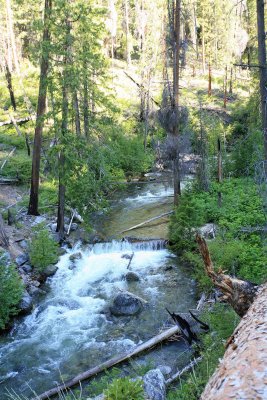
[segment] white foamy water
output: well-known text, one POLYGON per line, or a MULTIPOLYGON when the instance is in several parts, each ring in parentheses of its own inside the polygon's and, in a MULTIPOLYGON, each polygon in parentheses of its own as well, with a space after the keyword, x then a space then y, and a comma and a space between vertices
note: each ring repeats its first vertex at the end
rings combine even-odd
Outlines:
POLYGON ((131 264, 131 270, 139 274, 141 280, 138 284, 138 289, 152 304, 156 303, 153 299, 159 297, 158 285, 164 281, 162 267, 172 256, 164 246, 164 241, 152 240, 153 241, 132 244, 126 241, 97 244, 82 252, 82 258, 74 262, 70 262, 70 256, 74 253, 80 251, 79 247, 62 256, 58 264, 58 270, 54 277, 50 278, 50 291, 45 300, 12 331, 13 340, 0 348, 0 376, 11 382, 20 375, 23 381, 25 371, 34 377, 34 382, 38 382, 38 377, 43 377, 52 372, 57 370, 77 352, 84 351, 103 351, 111 354, 131 348, 141 340, 126 339, 123 334, 116 338, 109 337, 108 333, 113 322, 109 320, 106 313, 113 299, 120 290, 129 290, 128 283, 123 279, 128 270, 129 259, 121 256, 130 256, 134 253, 131 264), (8 376, 10 370, 15 371, 8 376))

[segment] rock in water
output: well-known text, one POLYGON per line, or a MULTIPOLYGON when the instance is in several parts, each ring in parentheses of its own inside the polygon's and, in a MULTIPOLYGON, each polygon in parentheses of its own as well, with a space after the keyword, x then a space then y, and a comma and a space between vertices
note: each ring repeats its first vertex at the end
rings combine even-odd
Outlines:
POLYGON ((144 383, 144 390, 149 400, 165 400, 166 398, 166 390, 165 381, 164 377, 162 373, 159 369, 153 369, 155 370, 151 370, 146 373, 143 379, 144 383))
POLYGON ((21 313, 26 314, 30 313, 33 307, 33 303, 32 298, 27 291, 24 291, 22 298, 19 304, 19 308, 21 311, 21 313))
POLYGON ((128 272, 125 276, 126 281, 129 282, 133 282, 140 281, 140 278, 138 274, 130 271, 131 272, 128 272))
POLYGON ((54 275, 58 269, 59 268, 55 265, 50 265, 46 267, 45 270, 42 271, 41 275, 46 278, 54 275))
POLYGON ((128 293, 121 293, 116 296, 114 300, 113 305, 110 309, 111 313, 116 316, 127 316, 134 315, 141 311, 143 307, 143 305, 141 301, 133 295, 128 293))
POLYGON ((75 252, 77 253, 72 253, 74 254, 70 255, 69 260, 73 262, 74 262, 82 258, 82 253, 80 252, 75 252))

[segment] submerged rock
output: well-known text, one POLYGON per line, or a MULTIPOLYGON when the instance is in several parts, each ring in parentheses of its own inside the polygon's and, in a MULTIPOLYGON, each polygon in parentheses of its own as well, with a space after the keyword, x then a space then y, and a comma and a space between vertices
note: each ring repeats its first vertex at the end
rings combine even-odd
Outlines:
POLYGON ((32 298, 27 291, 24 291, 22 298, 19 304, 19 308, 21 312, 21 313, 25 314, 30 313, 33 307, 33 303, 32 298))
POLYGON ((81 252, 77 252, 72 254, 71 254, 69 258, 70 261, 73 262, 74 262, 82 258, 82 254, 81 252))
POLYGON ((160 370, 161 369, 153 369, 155 370, 151 370, 146 373, 143 379, 144 383, 144 390, 148 399, 151 400, 165 400, 166 398, 166 389, 164 376, 160 370))
POLYGON ((129 282, 135 282, 140 281, 140 276, 136 273, 131 271, 129 272, 125 275, 125 278, 128 283, 129 282))
POLYGON ((113 305, 110 309, 111 313, 116 316, 129 316, 134 315, 138 313, 143 309, 143 305, 141 301, 133 295, 128 293, 119 293, 115 298, 113 304, 113 305))

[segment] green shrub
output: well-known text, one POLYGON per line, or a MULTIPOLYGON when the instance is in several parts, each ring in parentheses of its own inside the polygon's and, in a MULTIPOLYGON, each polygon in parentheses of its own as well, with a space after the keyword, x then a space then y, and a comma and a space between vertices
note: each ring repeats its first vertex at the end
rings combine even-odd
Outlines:
POLYGON ((12 316, 16 315, 18 311, 17 306, 20 301, 22 297, 23 289, 23 284, 21 279, 17 271, 13 265, 8 265, 4 260, 3 255, 0 260, 0 305, 1 303, 0 312, 0 329, 4 329, 10 318, 12 316))
POLYGON ((38 272, 42 272, 49 264, 53 264, 57 262, 58 255, 58 251, 57 244, 50 235, 48 230, 42 223, 33 228, 34 233, 30 245, 30 249, 29 254, 31 263, 38 272))
POLYGON ((144 393, 141 380, 137 380, 133 381, 128 378, 124 377, 126 378, 120 378, 113 381, 104 392, 105 400, 144 400, 144 393))

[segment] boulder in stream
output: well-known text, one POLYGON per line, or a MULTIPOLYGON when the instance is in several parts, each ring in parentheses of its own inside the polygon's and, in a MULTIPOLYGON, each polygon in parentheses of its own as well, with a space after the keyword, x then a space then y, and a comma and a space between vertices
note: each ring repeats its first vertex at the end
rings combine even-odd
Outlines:
POLYGON ((166 391, 165 380, 164 376, 160 370, 161 369, 154 369, 149 371, 145 374, 145 375, 143 379, 144 383, 144 390, 148 399, 151 400, 165 400, 166 398, 166 391))
POLYGON ((82 258, 82 254, 81 252, 77 252, 72 254, 71 254, 69 258, 70 261, 73 262, 74 262, 82 258))
POLYGON ((32 298, 26 290, 25 290, 23 294, 22 298, 19 304, 19 308, 21 312, 21 313, 26 314, 30 313, 33 307, 33 303, 32 298))
POLYGON ((51 265, 47 266, 42 272, 41 275, 45 278, 47 278, 54 275, 58 269, 59 268, 55 265, 51 265))
POLYGON ((140 277, 137 273, 130 271, 125 275, 125 278, 128 283, 129 282, 135 282, 140 281, 140 277))
POLYGON ((119 293, 115 298, 113 304, 113 305, 110 309, 111 313, 116 316, 129 316, 134 315, 140 312, 143 308, 143 304, 140 299, 129 293, 119 293))

